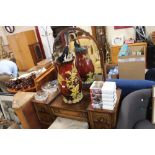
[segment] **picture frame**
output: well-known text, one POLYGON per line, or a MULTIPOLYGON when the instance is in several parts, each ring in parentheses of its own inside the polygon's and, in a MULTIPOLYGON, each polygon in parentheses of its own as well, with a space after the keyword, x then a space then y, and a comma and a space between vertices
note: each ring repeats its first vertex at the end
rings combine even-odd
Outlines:
POLYGON ((112 45, 117 46, 122 46, 124 43, 124 36, 122 35, 118 36, 116 36, 112 38, 112 45))

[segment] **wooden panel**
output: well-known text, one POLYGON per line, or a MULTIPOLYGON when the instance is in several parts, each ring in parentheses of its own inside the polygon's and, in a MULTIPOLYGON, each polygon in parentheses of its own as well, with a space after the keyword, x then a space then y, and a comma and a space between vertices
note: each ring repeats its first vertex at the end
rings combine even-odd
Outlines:
POLYGON ((50 114, 42 113, 38 113, 39 115, 38 116, 41 123, 51 125, 54 120, 52 116, 50 114))
POLYGON ((25 71, 31 68, 35 65, 33 61, 29 47, 29 44, 32 44, 37 42, 37 40, 35 36, 35 32, 32 30, 23 32, 19 33, 15 33, 17 34, 7 36, 10 48, 11 48, 14 54, 17 61, 17 64, 19 68, 19 70, 24 71, 25 71))
POLYGON ((88 120, 87 117, 87 113, 85 112, 81 112, 74 110, 76 111, 62 109, 56 108, 52 108, 53 112, 56 116, 70 118, 75 119, 81 121, 87 121, 88 120))
POLYGON ((83 91, 84 96, 82 100, 78 103, 74 104, 68 104, 63 102, 62 96, 58 96, 52 103, 51 105, 51 109, 52 109, 54 114, 57 116, 69 118, 78 120, 82 121, 86 121, 88 120, 87 109, 90 102, 90 98, 89 91, 83 91))
POLYGON ((23 32, 27 40, 27 44, 33 44, 37 42, 36 36, 35 35, 35 31, 34 30, 31 30, 23 32))
POLYGON ((39 121, 36 113, 32 103, 30 102, 28 103, 24 106, 17 109, 15 108, 14 110, 18 117, 21 123, 23 128, 26 129, 35 129, 33 128, 38 129, 42 128, 41 127, 41 125, 39 121))
POLYGON ((26 66, 24 66, 23 61, 23 55, 22 57, 21 51, 15 37, 15 35, 11 35, 7 36, 7 37, 9 44, 10 49, 13 51, 15 59, 16 59, 17 67, 18 65, 19 70, 26 70, 26 66))
POLYGON ((33 99, 32 100, 33 103, 38 117, 40 121, 43 125, 49 125, 44 127, 44 126, 41 127, 45 128, 51 125, 53 121, 54 121, 56 117, 53 113, 50 107, 51 103, 55 98, 57 96, 51 95, 49 95, 47 100, 42 102, 36 101, 35 98, 33 99))
POLYGON ((114 110, 98 109, 93 109, 91 105, 89 105, 88 109, 88 113, 90 125, 91 128, 100 129, 106 129, 115 128, 117 119, 119 106, 120 104, 120 100, 121 90, 119 89, 117 89, 117 100, 114 110))
POLYGON ((33 129, 37 129, 41 128, 41 125, 36 113, 35 109, 32 102, 30 102, 28 103, 24 106, 22 110, 25 117, 29 125, 29 128, 33 129))
POLYGON ((23 113, 22 110, 22 108, 18 108, 20 109, 14 109, 14 110, 18 117, 22 125, 22 128, 27 129, 31 128, 30 127, 29 124, 26 119, 26 118, 23 113))
POLYGON ((118 55, 121 47, 119 46, 115 47, 111 47, 111 58, 112 64, 118 64, 118 55))
POLYGON ((113 122, 112 124, 114 117, 113 119, 112 114, 106 113, 97 113, 96 112, 92 113, 93 117, 92 115, 94 126, 94 128, 100 128, 101 125, 102 127, 103 128, 112 128, 113 122))
POLYGON ((52 66, 49 68, 48 68, 46 72, 37 78, 35 80, 35 86, 37 91, 41 89, 41 86, 45 83, 49 81, 57 79, 56 78, 56 72, 54 67, 52 66))
POLYGON ((50 108, 48 106, 44 105, 41 103, 36 103, 38 104, 35 103, 34 105, 37 105, 37 112, 40 113, 45 113, 50 114, 50 108))
POLYGON ((39 43, 34 43, 36 44, 31 44, 29 45, 29 49, 31 53, 31 55, 33 59, 34 64, 37 65, 38 62, 44 59, 43 58, 43 57, 41 49, 39 43))
POLYGON ((14 36, 16 36, 16 39, 18 43, 19 47, 21 50, 22 57, 23 63, 26 67, 26 71, 27 70, 33 67, 34 66, 35 66, 34 62, 33 61, 33 57, 32 59, 31 53, 29 49, 28 43, 28 39, 26 38, 25 33, 18 33, 14 36))

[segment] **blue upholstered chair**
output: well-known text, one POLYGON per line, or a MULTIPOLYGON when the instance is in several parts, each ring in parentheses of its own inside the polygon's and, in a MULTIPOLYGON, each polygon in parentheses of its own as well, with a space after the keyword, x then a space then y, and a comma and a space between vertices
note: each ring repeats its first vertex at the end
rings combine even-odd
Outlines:
POLYGON ((137 90, 143 89, 152 88, 153 85, 155 85, 155 81, 145 80, 135 80, 119 79, 112 79, 107 81, 112 81, 116 82, 116 86, 122 90, 122 98, 123 98, 132 92, 136 91, 137 90))

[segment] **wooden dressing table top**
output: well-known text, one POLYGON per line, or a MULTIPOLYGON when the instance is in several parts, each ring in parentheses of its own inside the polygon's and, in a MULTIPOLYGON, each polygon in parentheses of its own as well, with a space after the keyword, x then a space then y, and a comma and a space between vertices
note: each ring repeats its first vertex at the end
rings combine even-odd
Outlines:
POLYGON ((87 91, 83 92, 83 98, 79 103, 71 104, 64 103, 62 95, 60 95, 52 102, 51 107, 56 108, 60 108, 70 110, 82 111, 86 111, 88 106, 90 103, 90 96, 89 91, 85 92, 87 91))
POLYGON ((84 92, 83 90, 83 99, 78 103, 74 104, 70 104, 64 103, 63 99, 61 95, 59 96, 52 102, 51 107, 52 110, 55 115, 59 117, 63 117, 71 119, 73 119, 81 121, 88 121, 88 115, 87 110, 88 106, 90 103, 90 95, 88 90, 88 92, 84 92))

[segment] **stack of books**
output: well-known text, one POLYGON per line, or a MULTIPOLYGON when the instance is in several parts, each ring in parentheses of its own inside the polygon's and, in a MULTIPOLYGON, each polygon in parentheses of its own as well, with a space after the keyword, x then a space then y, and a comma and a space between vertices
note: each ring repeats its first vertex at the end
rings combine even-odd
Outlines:
POLYGON ((113 110, 115 106, 117 100, 116 89, 116 83, 114 82, 108 82, 98 81, 94 81, 90 88, 91 103, 93 108, 105 109, 109 110, 113 110))
POLYGON ((114 82, 105 82, 102 88, 102 100, 103 104, 102 108, 104 109, 113 110, 115 106, 117 100, 116 89, 116 83, 114 82))

